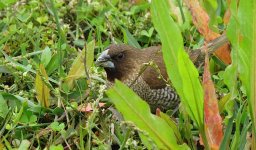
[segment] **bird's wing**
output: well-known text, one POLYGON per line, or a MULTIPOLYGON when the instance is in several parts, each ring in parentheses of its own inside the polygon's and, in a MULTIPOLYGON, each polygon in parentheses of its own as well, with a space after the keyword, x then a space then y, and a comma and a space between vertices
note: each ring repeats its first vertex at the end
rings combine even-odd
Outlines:
POLYGON ((166 70, 162 55, 161 48, 160 46, 153 46, 155 47, 151 47, 144 49, 145 55, 148 55, 148 61, 152 61, 154 63, 152 66, 148 66, 142 75, 143 80, 149 85, 151 89, 158 89, 165 88, 166 86, 166 81, 168 80, 168 76, 166 70))

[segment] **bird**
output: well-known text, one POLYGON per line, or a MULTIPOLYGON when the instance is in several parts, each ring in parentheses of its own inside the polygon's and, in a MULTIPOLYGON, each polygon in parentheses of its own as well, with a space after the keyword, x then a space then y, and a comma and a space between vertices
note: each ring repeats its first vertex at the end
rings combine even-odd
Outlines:
MULTIPOLYGON (((112 44, 104 50, 96 60, 95 64, 98 66, 103 67, 107 75, 108 85, 111 86, 113 85, 116 79, 121 81, 131 88, 135 93, 148 103, 151 109, 151 112, 157 112, 155 111, 158 107, 162 111, 173 110, 174 113, 179 107, 180 99, 174 88, 172 86, 167 74, 165 65, 163 59, 162 55, 161 46, 153 46, 146 48, 141 49, 131 46, 123 44, 112 44)), ((197 49, 192 50, 188 48, 185 49, 189 56, 192 62, 197 66, 201 66, 204 59, 205 49, 209 49, 208 54, 212 54, 224 45, 228 44, 228 40, 225 34, 211 41, 202 47, 197 49)))
POLYGON ((161 46, 152 46, 147 48, 141 49, 131 46, 123 44, 112 44, 104 50, 96 60, 95 64, 100 67, 103 67, 106 73, 107 77, 108 85, 113 85, 116 79, 121 81, 129 87, 139 96, 149 104, 151 112, 155 112, 158 107, 162 111, 172 110, 176 110, 179 106, 180 100, 178 95, 175 90, 171 85, 168 77, 162 55, 161 46))

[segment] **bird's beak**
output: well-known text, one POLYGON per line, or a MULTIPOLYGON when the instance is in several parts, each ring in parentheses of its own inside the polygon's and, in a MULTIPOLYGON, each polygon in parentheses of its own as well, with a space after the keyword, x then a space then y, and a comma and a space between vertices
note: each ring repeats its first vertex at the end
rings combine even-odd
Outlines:
POLYGON ((108 54, 109 49, 108 51, 108 49, 102 52, 102 53, 98 58, 95 63, 95 65, 100 66, 104 68, 114 68, 115 67, 113 61, 112 63, 111 58, 108 54))

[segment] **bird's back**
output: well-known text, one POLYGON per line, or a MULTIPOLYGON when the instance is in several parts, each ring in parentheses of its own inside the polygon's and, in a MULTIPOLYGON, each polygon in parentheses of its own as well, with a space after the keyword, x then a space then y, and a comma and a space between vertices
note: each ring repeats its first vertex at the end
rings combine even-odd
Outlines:
POLYGON ((143 50, 145 54, 146 53, 149 53, 148 57, 147 62, 152 62, 151 66, 148 66, 144 72, 142 76, 145 82, 149 85, 151 89, 155 89, 164 88, 166 85, 166 81, 168 80, 168 76, 166 70, 166 69, 162 56, 161 47, 159 46, 152 46, 154 47, 147 48, 143 50))
POLYGON ((147 58, 144 62, 148 65, 143 64, 142 63, 141 68, 146 67, 146 69, 142 72, 141 76, 137 77, 135 82, 130 86, 140 97, 146 101, 147 101, 150 106, 152 111, 155 111, 157 107, 164 111, 170 109, 175 109, 179 104, 179 98, 174 89, 168 85, 167 84, 168 80, 168 76, 167 74, 165 65, 162 56, 161 47, 159 46, 156 46, 148 48, 142 50, 145 56, 147 54, 147 58))

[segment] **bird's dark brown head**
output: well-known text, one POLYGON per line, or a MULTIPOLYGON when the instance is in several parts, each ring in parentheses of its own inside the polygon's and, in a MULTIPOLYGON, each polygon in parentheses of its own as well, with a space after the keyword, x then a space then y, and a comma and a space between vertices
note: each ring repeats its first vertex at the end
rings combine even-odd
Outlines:
POLYGON ((138 66, 141 62, 141 57, 143 57, 141 50, 135 48, 127 45, 122 45, 124 44, 118 45, 114 44, 112 45, 111 45, 105 50, 101 54, 96 61, 96 65, 103 67, 106 71, 108 80, 112 82, 116 79, 123 81, 123 80, 127 79, 129 75, 137 70, 139 66, 138 66))

